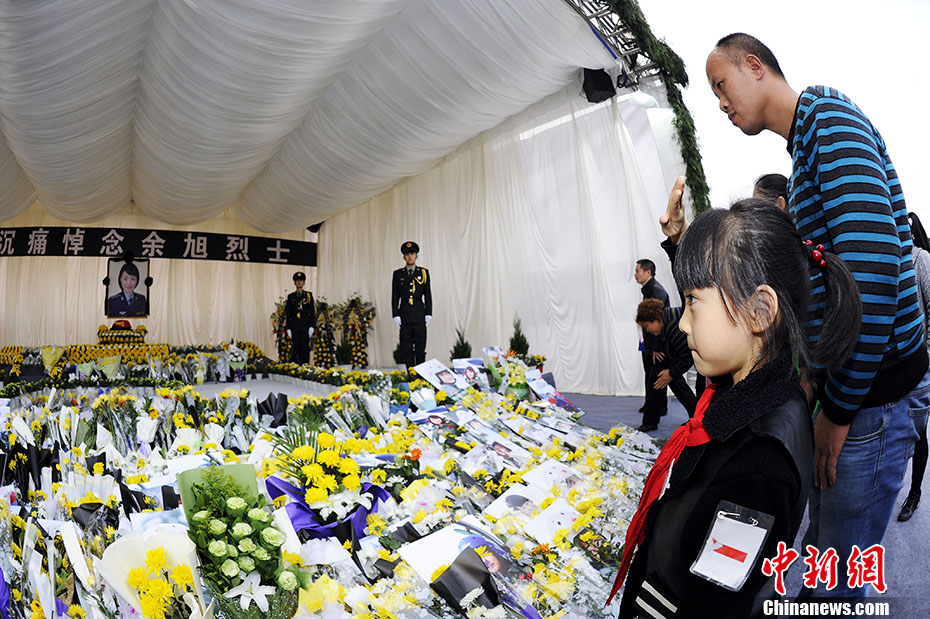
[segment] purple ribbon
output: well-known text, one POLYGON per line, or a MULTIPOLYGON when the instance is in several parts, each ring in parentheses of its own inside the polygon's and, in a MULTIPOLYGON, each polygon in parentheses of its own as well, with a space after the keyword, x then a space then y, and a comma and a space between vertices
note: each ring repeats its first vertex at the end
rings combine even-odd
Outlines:
POLYGON ((285 509, 296 531, 306 530, 311 538, 318 539, 333 537, 343 537, 346 529, 345 525, 349 523, 359 539, 365 536, 364 530, 367 525, 367 515, 378 511, 379 502, 385 502, 390 496, 388 492, 379 486, 365 482, 361 486, 361 493, 370 493, 373 497, 372 506, 370 510, 360 505, 350 514, 343 519, 327 524, 321 524, 319 515, 306 504, 304 490, 278 477, 273 476, 266 478, 266 486, 269 494, 273 500, 287 493, 294 501, 287 504, 285 509))

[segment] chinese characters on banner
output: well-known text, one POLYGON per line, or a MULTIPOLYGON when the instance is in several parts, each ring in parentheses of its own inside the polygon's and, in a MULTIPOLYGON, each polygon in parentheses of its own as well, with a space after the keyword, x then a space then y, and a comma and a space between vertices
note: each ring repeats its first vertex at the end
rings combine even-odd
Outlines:
MULTIPOLYGON (((884 577, 884 547, 878 543, 864 550, 860 550, 858 546, 854 545, 846 562, 847 584, 848 588, 856 588, 871 584, 877 592, 884 593, 887 588, 884 577)), ((803 562, 808 567, 803 576, 803 587, 814 589, 820 583, 825 584, 827 591, 837 587, 839 557, 835 549, 830 548, 823 552, 808 544, 806 548, 807 555, 803 562)), ((763 560, 762 573, 767 576, 775 575, 775 589, 781 595, 786 595, 784 573, 801 555, 781 541, 779 541, 775 558, 763 560)))
POLYGON ((209 260, 316 266, 317 243, 278 238, 183 231, 112 228, 71 227, 30 227, 0 228, 0 257, 61 256, 100 257, 120 257, 128 252, 139 258, 156 258, 209 260))

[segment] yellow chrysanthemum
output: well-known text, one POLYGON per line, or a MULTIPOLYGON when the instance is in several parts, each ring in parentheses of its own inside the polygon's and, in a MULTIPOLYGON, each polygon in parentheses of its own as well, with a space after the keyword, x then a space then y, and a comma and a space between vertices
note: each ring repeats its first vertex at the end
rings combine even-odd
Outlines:
POLYGON ((344 477, 342 482, 344 487, 348 490, 355 490, 359 488, 361 484, 360 478, 355 474, 349 474, 344 477))
POLYGON ((371 472, 371 477, 372 483, 377 484, 383 484, 386 480, 386 472, 382 469, 376 469, 371 472))
POLYGON ((334 491, 338 488, 338 483, 335 477, 331 475, 324 475, 314 482, 314 486, 321 489, 325 490, 329 492, 334 491))
POLYGON ((162 601, 167 603, 170 599, 174 597, 174 591, 172 586, 165 580, 160 578, 150 580, 145 594, 156 597, 162 601))
POLYGON ((146 571, 142 568, 133 568, 128 572, 127 584, 134 589, 140 590, 147 584, 148 578, 146 571))
POLYGON ((284 561, 300 568, 303 564, 301 556, 299 554, 284 550, 282 554, 284 561))
POLYGON ((339 464, 339 468, 340 472, 346 475, 355 474, 356 476, 359 472, 359 466, 353 459, 349 458, 342 458, 339 464))
POLYGON ((162 547, 157 547, 146 552, 146 571, 150 574, 158 573, 162 570, 167 567, 167 559, 166 552, 162 547))
POLYGON ((316 487, 311 487, 306 491, 305 496, 305 500, 307 504, 312 504, 319 501, 325 501, 328 497, 328 492, 322 488, 316 487))
POLYGON ((165 619, 166 611, 166 603, 159 597, 147 594, 140 597, 140 613, 147 619, 165 619))
POLYGON ((331 448, 335 443, 335 437, 331 434, 325 432, 321 432, 317 437, 317 442, 320 448, 327 450, 331 448))
POLYGON ((185 564, 179 564, 172 569, 170 573, 172 581, 177 585, 183 588, 193 587, 193 578, 190 566, 185 564))
POLYGON ((327 466, 338 467, 341 459, 336 451, 330 450, 323 450, 317 454, 317 461, 327 466))
POLYGON ((301 471, 308 481, 313 482, 325 475, 325 472, 320 464, 316 463, 311 464, 301 467, 301 471))
POLYGON ((315 453, 313 449, 307 445, 301 445, 294 450, 291 455, 293 459, 298 460, 313 461, 315 453))
POLYGON ((430 582, 435 582, 448 568, 450 564, 442 564, 433 572, 430 578, 430 582))

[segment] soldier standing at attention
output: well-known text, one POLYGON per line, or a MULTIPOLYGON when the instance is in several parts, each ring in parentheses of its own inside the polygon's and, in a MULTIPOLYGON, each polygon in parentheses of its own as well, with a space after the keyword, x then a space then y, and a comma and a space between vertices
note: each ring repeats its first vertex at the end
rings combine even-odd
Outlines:
POLYGON ((425 268, 416 266, 419 249, 417 243, 409 241, 402 244, 401 249, 406 266, 393 272, 392 287, 392 316, 400 331, 400 350, 407 368, 424 362, 427 332, 426 328, 432 317, 432 304, 429 271, 425 268))
POLYGON ((287 296, 285 311, 287 334, 292 340, 293 346, 293 361, 299 364, 305 364, 309 362, 309 343, 312 337, 316 321, 315 304, 312 293, 303 290, 306 279, 304 272, 299 271, 294 274, 293 279, 296 289, 287 296))

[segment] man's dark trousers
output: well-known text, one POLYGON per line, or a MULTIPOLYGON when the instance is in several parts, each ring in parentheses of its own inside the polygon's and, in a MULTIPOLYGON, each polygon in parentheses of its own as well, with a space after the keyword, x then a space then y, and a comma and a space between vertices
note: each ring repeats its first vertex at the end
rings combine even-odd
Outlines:
MULTIPOLYGON (((663 390, 647 389, 646 395, 647 399, 643 419, 643 425, 658 425, 660 420, 660 404, 667 406, 667 397, 663 390), (664 402, 655 401, 660 397, 664 402)), ((683 376, 679 376, 671 380, 668 386, 687 412, 689 417, 693 416, 697 402, 697 398, 683 376)), ((665 360, 657 363, 653 364, 651 373, 648 379, 648 385, 651 386, 657 379, 660 372, 669 368, 665 360)))
POLYGON ((309 337, 308 328, 300 327, 292 330, 293 357, 295 362, 299 364, 305 364, 309 362, 309 337))
POLYGON ((427 335, 427 328, 425 322, 409 324, 402 322, 400 329, 400 349, 405 365, 409 368, 425 362, 425 350, 427 335))

